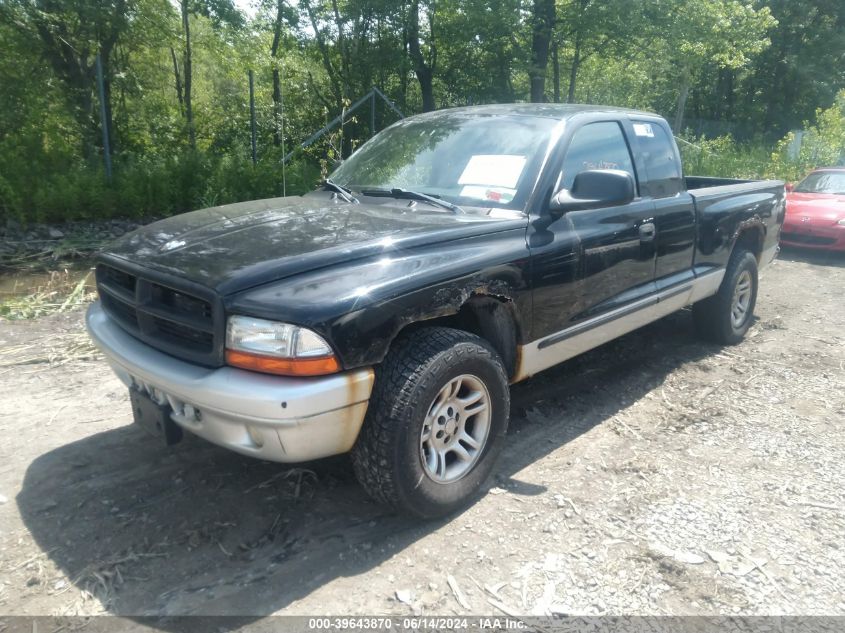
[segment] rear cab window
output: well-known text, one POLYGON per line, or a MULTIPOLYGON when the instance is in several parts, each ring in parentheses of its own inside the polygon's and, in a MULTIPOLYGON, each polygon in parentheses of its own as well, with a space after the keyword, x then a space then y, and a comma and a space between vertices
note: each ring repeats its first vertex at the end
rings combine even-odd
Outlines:
POLYGON ((645 169, 645 182, 641 183, 642 194, 657 198, 672 197, 685 190, 681 171, 674 142, 663 126, 650 121, 640 120, 631 120, 632 127, 645 169))

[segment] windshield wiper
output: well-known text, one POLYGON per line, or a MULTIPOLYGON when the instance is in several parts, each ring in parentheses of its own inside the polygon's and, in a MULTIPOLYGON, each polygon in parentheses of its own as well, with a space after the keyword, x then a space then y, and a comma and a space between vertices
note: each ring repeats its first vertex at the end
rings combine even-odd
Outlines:
POLYGON ((348 203, 357 203, 360 201, 352 194, 352 190, 339 184, 334 182, 330 179, 326 179, 322 184, 323 188, 330 190, 336 193, 348 203))
POLYGON ((462 214, 466 212, 459 206, 436 197, 423 193, 405 189, 397 188, 388 189, 368 189, 360 191, 362 195, 369 196, 393 197, 399 199, 419 200, 451 211, 455 214, 462 214))

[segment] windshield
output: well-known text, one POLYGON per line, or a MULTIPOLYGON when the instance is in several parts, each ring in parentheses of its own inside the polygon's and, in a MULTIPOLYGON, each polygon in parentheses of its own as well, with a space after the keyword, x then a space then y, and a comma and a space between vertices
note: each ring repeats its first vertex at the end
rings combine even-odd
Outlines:
POLYGON ((794 191, 804 193, 821 193, 845 195, 845 171, 841 172, 834 172, 814 172, 809 175, 795 187, 794 191))
POLYGON ((402 121, 378 134, 349 157, 331 176, 331 180, 355 191, 402 189, 424 193, 461 205, 491 207, 522 208, 529 193, 552 130, 558 122, 553 119, 523 116, 483 116, 458 113, 444 113, 438 115, 402 121))

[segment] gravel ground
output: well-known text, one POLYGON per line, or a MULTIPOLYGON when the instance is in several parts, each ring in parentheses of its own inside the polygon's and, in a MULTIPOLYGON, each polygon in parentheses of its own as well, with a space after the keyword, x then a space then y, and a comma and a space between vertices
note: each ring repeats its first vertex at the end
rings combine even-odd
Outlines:
POLYGON ((423 523, 400 517, 369 501, 355 483, 345 457, 290 469, 241 457, 192 438, 166 451, 131 425, 127 394, 102 361, 80 347, 81 312, 0 326, 0 615, 142 614, 492 614, 845 614, 845 257, 787 252, 763 276, 756 321, 746 341, 730 349, 697 342, 686 310, 513 387, 512 434, 485 497, 464 512, 446 521, 423 523))

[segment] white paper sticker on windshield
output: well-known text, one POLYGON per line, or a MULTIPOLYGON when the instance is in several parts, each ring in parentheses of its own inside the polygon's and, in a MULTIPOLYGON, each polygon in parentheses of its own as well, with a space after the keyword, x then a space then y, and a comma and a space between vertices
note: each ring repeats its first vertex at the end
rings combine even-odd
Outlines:
POLYGON ((466 185, 477 185, 510 188, 515 188, 526 162, 526 157, 519 155, 475 155, 470 158, 457 184, 466 185))
POLYGON ((633 128, 636 136, 654 138, 654 132, 651 124, 645 123, 634 123, 633 128))
POLYGON ((460 197, 473 198, 504 204, 511 202, 515 196, 516 190, 512 188, 480 186, 476 185, 468 185, 463 187, 460 193, 460 197))

